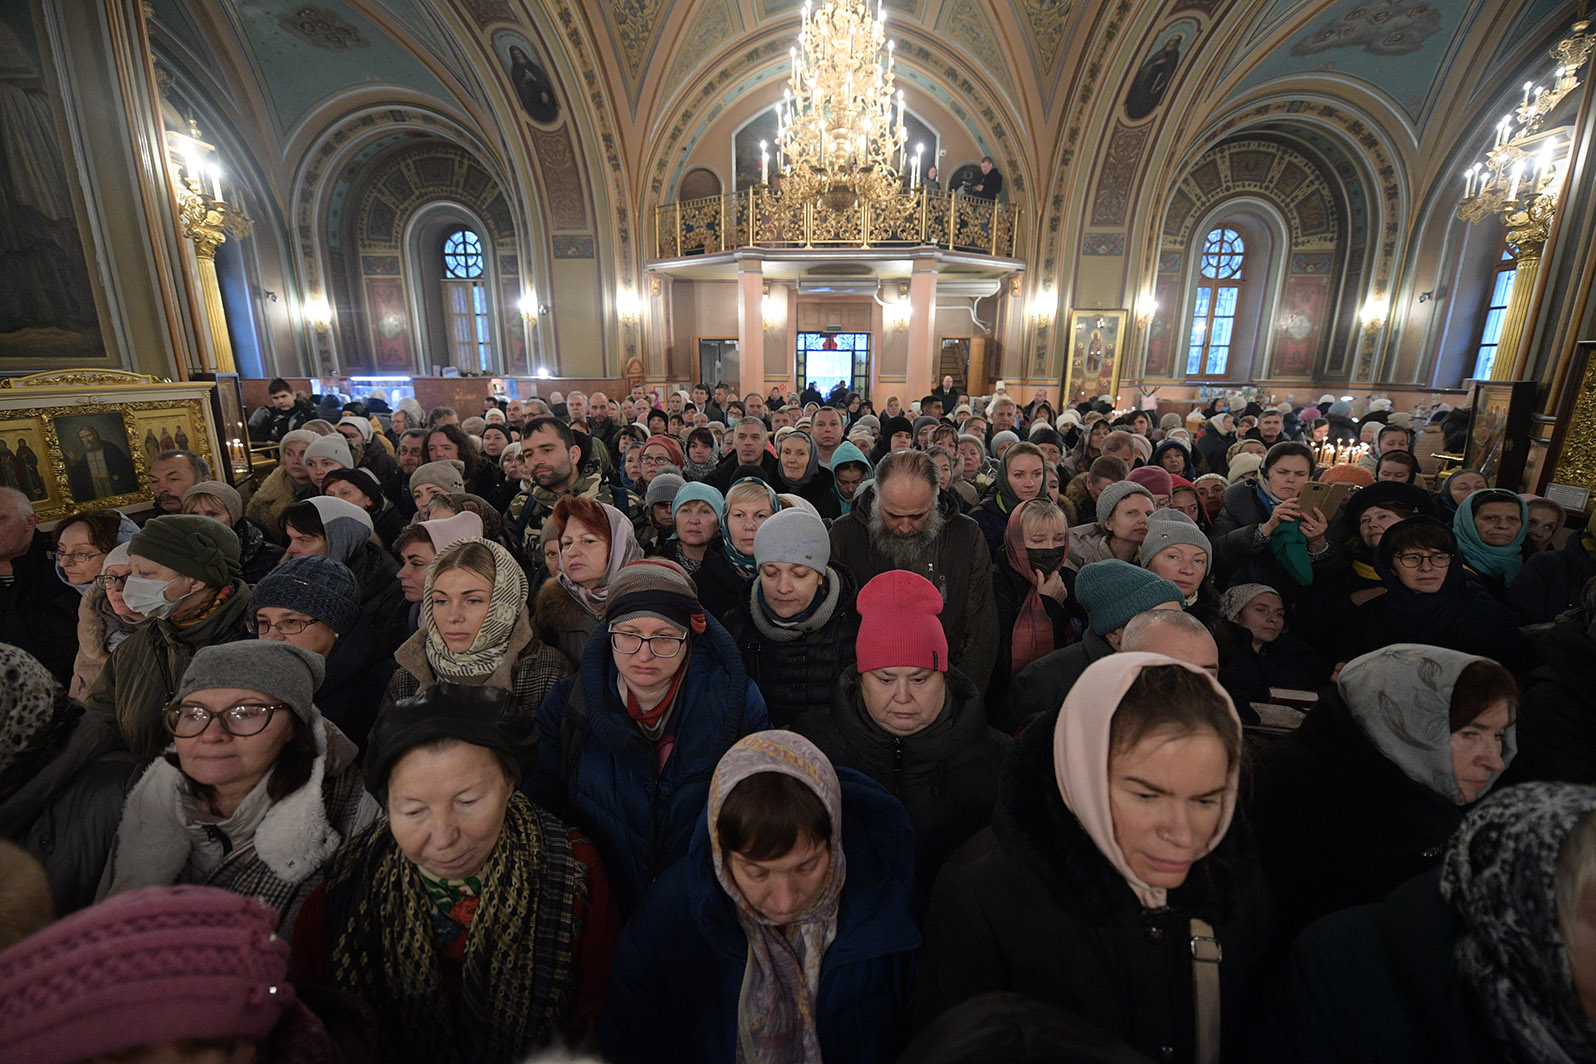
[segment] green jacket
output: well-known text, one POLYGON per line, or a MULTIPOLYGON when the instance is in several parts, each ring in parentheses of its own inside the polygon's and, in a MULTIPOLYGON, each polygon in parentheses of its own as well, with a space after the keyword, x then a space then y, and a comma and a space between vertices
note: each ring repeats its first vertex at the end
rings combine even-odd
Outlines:
POLYGON ((244 623, 249 608, 250 588, 238 580, 230 597, 217 612, 191 628, 180 629, 163 618, 136 631, 114 649, 85 701, 86 708, 110 721, 118 730, 125 747, 142 760, 156 756, 170 743, 160 713, 174 696, 189 663, 199 648, 248 638, 244 623))

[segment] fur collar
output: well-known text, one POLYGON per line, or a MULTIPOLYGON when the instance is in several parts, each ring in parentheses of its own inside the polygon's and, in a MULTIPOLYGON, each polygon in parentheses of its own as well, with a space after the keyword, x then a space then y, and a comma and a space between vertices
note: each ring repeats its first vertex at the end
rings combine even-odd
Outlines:
MULTIPOLYGON (((1003 846, 1027 864, 1042 879, 1061 909, 1078 912, 1093 923, 1112 923, 1142 917, 1141 906, 1125 880, 1100 851, 1063 800, 1055 775, 1053 752, 1055 712, 1038 717, 1015 742, 994 809, 993 828, 1003 846)), ((1218 922, 1228 922, 1244 893, 1244 868, 1256 860, 1251 851, 1250 834, 1239 812, 1217 849, 1194 866, 1185 884, 1168 895, 1170 909, 1204 914, 1218 922)))
MULTIPOLYGON (((129 793, 99 898, 146 886, 175 884, 189 861, 192 844, 184 812, 183 777, 178 767, 163 757, 155 759, 129 793)), ((329 822, 322 786, 330 770, 335 777, 353 763, 356 746, 316 711, 311 726, 318 752, 308 781, 302 787, 269 806, 249 840, 232 840, 236 849, 249 845, 272 873, 285 882, 297 885, 313 873, 335 852, 343 840, 329 822)))

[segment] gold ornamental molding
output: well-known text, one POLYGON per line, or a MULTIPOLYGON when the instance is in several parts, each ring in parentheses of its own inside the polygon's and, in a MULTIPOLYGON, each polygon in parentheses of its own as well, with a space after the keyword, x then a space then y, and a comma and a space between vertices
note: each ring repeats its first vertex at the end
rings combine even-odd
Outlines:
POLYGON ((0 389, 18 389, 40 387, 79 387, 130 386, 145 387, 152 384, 172 383, 167 379, 155 376, 115 370, 65 370, 42 372, 25 376, 0 378, 0 389))

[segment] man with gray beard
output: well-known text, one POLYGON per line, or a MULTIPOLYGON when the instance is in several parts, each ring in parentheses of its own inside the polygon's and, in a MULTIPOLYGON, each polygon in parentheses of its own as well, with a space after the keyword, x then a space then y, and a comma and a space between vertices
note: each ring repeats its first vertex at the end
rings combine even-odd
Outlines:
POLYGON ((849 513, 835 522, 830 531, 833 560, 848 567, 860 587, 882 572, 896 568, 915 572, 929 579, 942 595, 944 606, 940 618, 947 637, 950 662, 985 691, 998 655, 997 614, 991 581, 991 556, 980 528, 972 519, 959 513, 956 498, 939 490, 938 468, 924 452, 907 450, 889 453, 875 469, 874 483, 857 492, 849 513))

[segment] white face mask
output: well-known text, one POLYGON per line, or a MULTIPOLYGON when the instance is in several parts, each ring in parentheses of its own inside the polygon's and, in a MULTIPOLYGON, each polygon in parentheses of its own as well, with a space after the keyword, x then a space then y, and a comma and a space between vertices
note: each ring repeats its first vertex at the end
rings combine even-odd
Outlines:
POLYGON ((123 597, 128 608, 147 617, 154 618, 164 618, 177 606, 178 602, 167 599, 165 594, 171 583, 150 578, 130 575, 124 584, 123 597))

